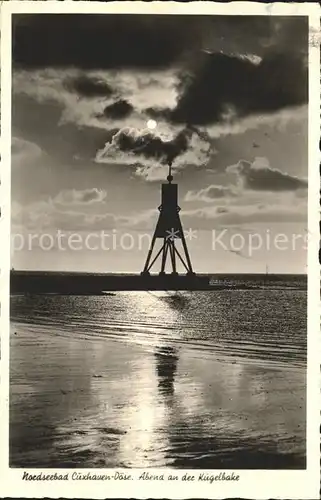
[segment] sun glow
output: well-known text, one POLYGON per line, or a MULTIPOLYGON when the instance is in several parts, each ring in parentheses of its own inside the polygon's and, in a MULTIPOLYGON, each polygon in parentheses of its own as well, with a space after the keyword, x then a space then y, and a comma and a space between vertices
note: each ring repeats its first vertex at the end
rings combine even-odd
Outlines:
POLYGON ((151 119, 150 118, 147 122, 147 126, 150 130, 154 130, 157 126, 157 122, 155 120, 151 119))

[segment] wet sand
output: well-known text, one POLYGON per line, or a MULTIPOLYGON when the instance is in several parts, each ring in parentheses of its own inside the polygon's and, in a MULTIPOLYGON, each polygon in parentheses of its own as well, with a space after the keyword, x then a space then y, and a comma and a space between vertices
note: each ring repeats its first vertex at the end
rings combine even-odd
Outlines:
MULTIPOLYGON (((224 311, 229 307, 227 295, 222 296, 221 306, 216 296, 215 322, 207 320, 209 333, 199 321, 199 329, 187 319, 193 303, 174 304, 177 299, 165 296, 152 307, 154 297, 143 298, 136 293, 97 298, 90 308, 84 297, 63 298, 16 298, 13 307, 11 346, 10 466, 32 467, 152 467, 260 469, 305 468, 305 385, 304 336, 293 330, 302 324, 295 317, 290 326, 291 307, 287 307, 289 296, 281 305, 280 296, 275 298, 286 321, 283 326, 280 318, 273 324, 273 312, 257 307, 257 318, 265 314, 264 333, 250 328, 249 321, 253 322, 253 311, 240 319, 235 330, 240 332, 237 343, 230 331, 223 335, 224 311), (284 330, 286 325, 292 328, 292 334, 288 347, 284 343, 287 332, 273 334, 276 323, 284 330), (262 346, 256 339, 262 338, 262 346)), ((299 314, 304 307, 302 294, 293 299, 299 314)), ((241 307, 239 294, 234 300, 241 307)))

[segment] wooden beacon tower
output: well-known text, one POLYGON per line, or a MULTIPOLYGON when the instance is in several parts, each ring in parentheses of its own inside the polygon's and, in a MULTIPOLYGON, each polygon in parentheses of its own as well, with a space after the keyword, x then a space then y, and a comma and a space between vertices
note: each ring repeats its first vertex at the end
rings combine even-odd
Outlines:
POLYGON ((192 276, 194 274, 183 230, 179 214, 180 208, 178 205, 178 185, 172 183, 173 179, 171 172, 171 162, 169 162, 169 175, 166 177, 168 182, 162 184, 161 197, 161 204, 158 208, 159 212, 159 216, 148 253, 144 268, 141 275, 149 275, 153 267, 160 268, 159 275, 166 275, 168 269, 171 275, 177 275, 177 265, 178 261, 182 264, 188 275, 192 276), (156 239, 162 240, 161 246, 159 250, 155 250, 156 239), (182 251, 180 252, 176 245, 177 241, 181 241, 182 251))

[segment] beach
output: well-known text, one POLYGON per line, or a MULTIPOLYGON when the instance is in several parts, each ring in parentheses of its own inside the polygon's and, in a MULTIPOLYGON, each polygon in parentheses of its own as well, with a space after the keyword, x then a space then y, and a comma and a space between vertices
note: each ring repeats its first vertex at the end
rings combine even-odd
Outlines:
POLYGON ((275 290, 236 290, 177 292, 117 292, 99 296, 19 295, 11 298, 10 399, 10 466, 15 467, 145 468, 152 467, 219 469, 305 469, 306 449, 306 291, 286 289, 275 290))

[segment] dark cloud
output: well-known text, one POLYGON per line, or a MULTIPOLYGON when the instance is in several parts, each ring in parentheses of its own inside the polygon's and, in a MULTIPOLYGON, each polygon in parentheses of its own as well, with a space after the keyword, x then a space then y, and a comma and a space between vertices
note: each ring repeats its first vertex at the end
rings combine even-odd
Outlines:
POLYGON ((146 68, 167 66, 185 53, 189 49, 200 45, 201 33, 199 25, 192 16, 120 15, 90 15, 46 14, 30 15, 22 14, 13 16, 13 57, 14 63, 25 67, 72 66, 83 68, 106 68, 137 67, 146 68))
MULTIPOLYGON (((184 124, 206 125, 220 121, 226 116, 226 110, 232 111, 234 119, 254 113, 273 112, 287 107, 306 103, 308 94, 307 69, 307 19, 303 17, 255 16, 225 16, 123 15, 22 14, 13 16, 13 67, 75 67, 81 69, 122 69, 127 68, 144 70, 166 68, 174 64, 180 67, 179 99, 176 110, 149 108, 145 111, 151 116, 184 124)), ((112 90, 106 82, 83 76, 77 79, 66 81, 69 88, 86 97, 111 95, 112 90)), ((115 103, 114 107, 106 109, 109 116, 119 118, 126 116, 128 107, 115 103)))
POLYGON ((163 141, 160 137, 148 132, 138 136, 137 131, 133 132, 129 129, 123 129, 113 136, 113 143, 121 152, 130 152, 138 156, 143 156, 146 158, 152 158, 163 163, 172 162, 177 157, 187 151, 189 146, 189 141, 192 135, 192 131, 185 129, 177 134, 173 140, 169 141, 163 141))
MULTIPOLYGON (((239 116, 277 110, 287 106, 300 104, 307 101, 307 71, 305 66, 307 23, 301 19, 280 18, 264 16, 206 16, 54 15, 13 15, 13 57, 16 73, 20 73, 17 65, 29 69, 49 66, 78 68, 78 76, 63 80, 68 89, 85 98, 110 96, 114 91, 119 100, 107 106, 100 118, 123 119, 134 110, 121 89, 113 88, 99 77, 89 77, 86 69, 131 68, 138 74, 140 69, 163 68, 175 63, 177 68, 167 74, 181 73, 178 104, 174 110, 151 107, 146 110, 147 115, 189 126, 168 143, 150 133, 141 136, 121 130, 107 131, 101 127, 95 127, 95 120, 88 120, 88 127, 71 123, 64 104, 48 100, 37 103, 24 92, 14 95, 12 123, 18 134, 37 144, 54 157, 92 159, 108 140, 116 142, 119 150, 165 163, 190 150, 192 124, 206 125, 219 121, 229 107, 239 116)), ((71 71, 61 69, 62 78, 71 71)), ((138 86, 133 92, 141 91, 138 86)))
POLYGON ((266 56, 259 62, 254 59, 236 57, 218 53, 212 54, 204 53, 194 73, 182 74, 180 89, 181 94, 176 109, 170 113, 172 121, 182 123, 191 123, 202 125, 218 122, 223 119, 224 114, 229 107, 235 113, 235 117, 241 117, 249 114, 276 111, 289 106, 300 105, 307 102, 308 90, 308 73, 307 68, 301 58, 297 56, 278 53, 273 53, 266 56))
POLYGON ((84 68, 154 67, 165 66, 188 54, 193 50, 195 55, 200 48, 228 54, 235 52, 264 54, 276 45, 284 52, 298 54, 306 44, 307 29, 307 16, 232 16, 150 15, 123 15, 49 14, 14 14, 13 19, 13 59, 15 63, 30 67, 53 66, 76 66, 84 68))
POLYGON ((147 115, 152 118, 157 119, 161 119, 170 120, 171 118, 172 111, 169 109, 157 107, 149 107, 144 110, 147 115))
POLYGON ((117 119, 125 118, 126 117, 130 115, 133 110, 133 106, 129 104, 126 100, 120 99, 114 103, 104 108, 104 116, 108 118, 117 119))
POLYGON ((241 16, 208 16, 207 21, 207 26, 202 28, 203 33, 207 32, 205 39, 206 43, 202 47, 211 51, 222 52, 228 54, 238 53, 245 54, 256 54, 262 57, 275 51, 282 51, 282 53, 307 55, 308 48, 307 44, 308 24, 308 16, 241 16))
POLYGON ((94 97, 107 97, 112 95, 113 91, 109 85, 105 82, 99 78, 89 77, 85 75, 83 75, 76 77, 72 78, 68 78, 63 82, 65 87, 69 90, 78 94, 81 96, 89 98, 94 97))
POLYGON ((240 179, 244 188, 261 191, 292 191, 301 190, 308 187, 308 185, 306 180, 284 173, 276 169, 269 167, 266 159, 258 159, 252 164, 244 160, 242 160, 236 165, 227 168, 227 172, 236 174, 240 179))

